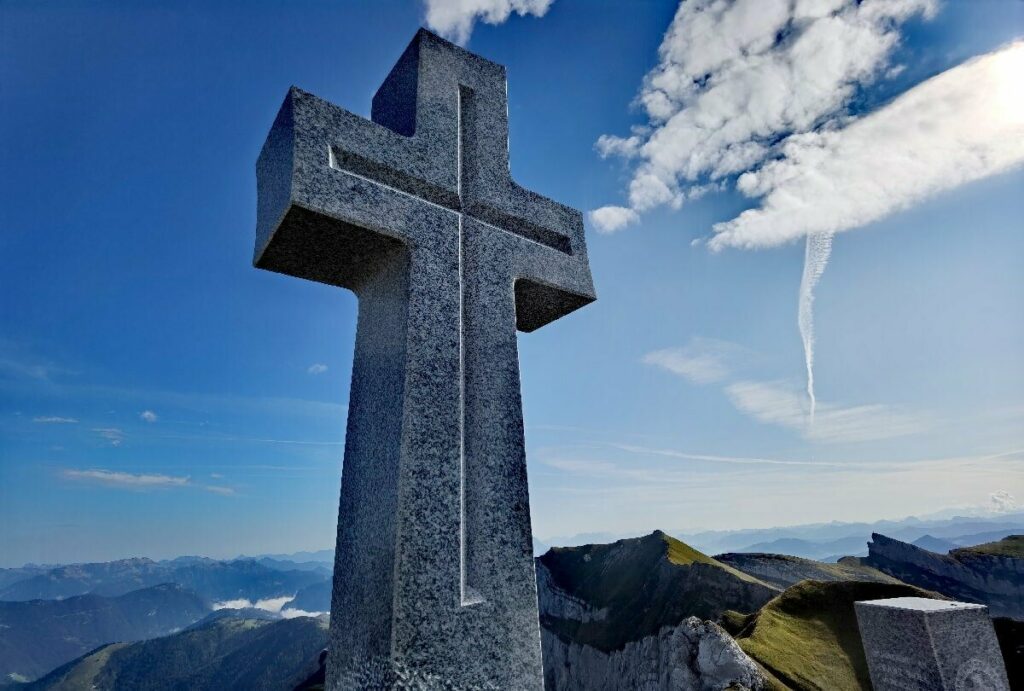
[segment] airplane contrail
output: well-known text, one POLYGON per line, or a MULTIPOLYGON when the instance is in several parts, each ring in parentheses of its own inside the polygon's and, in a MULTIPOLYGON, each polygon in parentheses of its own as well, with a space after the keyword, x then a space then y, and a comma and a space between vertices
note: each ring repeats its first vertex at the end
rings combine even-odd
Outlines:
POLYGON ((813 311, 814 291, 828 262, 831 253, 833 233, 829 232, 807 234, 805 253, 805 260, 799 295, 798 324, 804 348, 807 377, 807 393, 810 403, 810 420, 813 424, 816 403, 813 371, 814 357, 814 332, 813 311))

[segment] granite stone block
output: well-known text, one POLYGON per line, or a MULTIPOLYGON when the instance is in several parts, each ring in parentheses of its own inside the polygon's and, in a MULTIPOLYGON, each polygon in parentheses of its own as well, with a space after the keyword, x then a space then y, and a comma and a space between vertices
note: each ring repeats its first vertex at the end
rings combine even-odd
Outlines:
POLYGON ((995 633, 986 607, 982 605, 911 597, 855 602, 856 615, 873 685, 875 691, 1009 691, 1009 685, 995 633))
POLYGON ((290 89, 257 161, 258 201, 255 266, 349 289, 358 296, 359 310, 340 503, 326 688, 541 689, 543 684, 520 392, 517 332, 536 329, 594 300, 581 213, 516 185, 509 174, 506 69, 421 29, 378 90, 369 121, 297 88, 290 89))

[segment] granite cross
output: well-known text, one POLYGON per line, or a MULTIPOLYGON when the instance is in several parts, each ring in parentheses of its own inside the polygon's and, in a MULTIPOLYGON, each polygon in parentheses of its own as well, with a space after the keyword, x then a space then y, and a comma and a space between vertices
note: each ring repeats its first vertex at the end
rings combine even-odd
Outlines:
POLYGON ((516 330, 532 331, 594 300, 580 213, 516 185, 509 173, 507 95, 505 69, 421 29, 373 98, 371 122, 294 87, 290 90, 258 158, 257 267, 351 289, 360 301, 341 491, 326 688, 466 688, 541 689, 543 685, 536 587, 532 553, 516 330))

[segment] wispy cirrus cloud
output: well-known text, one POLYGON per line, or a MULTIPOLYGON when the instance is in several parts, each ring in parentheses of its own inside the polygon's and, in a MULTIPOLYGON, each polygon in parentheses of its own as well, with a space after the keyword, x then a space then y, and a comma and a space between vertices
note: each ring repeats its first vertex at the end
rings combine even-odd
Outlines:
POLYGON ((112 488, 131 490, 194 488, 222 496, 234 496, 238 493, 235 488, 225 485, 195 484, 189 475, 178 476, 159 473, 135 473, 123 471, 95 468, 91 469, 66 469, 61 472, 62 477, 69 480, 99 485, 112 488))
POLYGON ((314 363, 307 368, 307 373, 312 375, 316 375, 324 373, 328 371, 328 365, 321 363, 314 363))
POLYGON ((186 476, 173 476, 162 474, 140 474, 102 469, 91 469, 85 470, 65 469, 62 474, 67 479, 83 481, 114 487, 139 489, 140 488, 156 488, 183 487, 190 484, 190 478, 186 476))
POLYGON ((121 446, 125 437, 125 433, 119 428, 93 428, 92 431, 99 436, 107 441, 113 446, 117 447, 121 446))
POLYGON ((653 365, 684 378, 696 384, 707 384, 721 381, 730 376, 736 363, 747 355, 746 349, 734 343, 710 338, 694 337, 686 346, 682 347, 662 349, 648 353, 641 359, 643 363, 653 365))
MULTIPOLYGON (((589 447, 537 449, 533 456, 549 477, 530 498, 538 507, 565 517, 560 527, 572 526, 571 531, 623 531, 635 533, 686 521, 692 533, 708 526, 739 528, 755 525, 782 525, 835 520, 872 522, 883 516, 926 515, 940 507, 969 506, 973 510, 956 515, 979 515, 997 513, 1003 505, 992 501, 993 488, 1018 486, 1024 469, 1020 450, 945 457, 846 457, 820 461, 780 458, 747 459, 734 457, 740 463, 692 461, 706 455, 673 449, 629 447, 629 457, 615 456, 614 449, 598 444, 589 447), (694 523, 687 516, 715 516, 715 523, 694 523), (643 511, 637 511, 636 497, 643 496, 643 511), (838 486, 845 501, 836 502, 838 486)), ((542 525, 535 528, 541 536, 554 534, 542 525)))
POLYGON ((235 496, 237 493, 235 489, 227 486, 213 485, 202 485, 201 488, 208 492, 225 496, 235 496))
POLYGON ((844 443, 870 441, 913 435, 926 431, 933 425, 930 415, 905 411, 884 404, 842 405, 832 402, 822 403, 817 413, 795 387, 784 381, 762 381, 737 378, 736 369, 757 357, 756 353, 737 344, 722 340, 694 337, 685 347, 663 349, 646 354, 641 360, 696 384, 720 384, 728 399, 737 410, 759 422, 780 426, 794 431, 810 441, 826 443, 844 443))
POLYGON ((33 418, 33 423, 44 424, 75 424, 79 422, 76 418, 56 416, 38 416, 33 418))
POLYGON ((428 27, 462 46, 468 41, 476 20, 493 25, 502 24, 513 14, 541 17, 546 13, 554 0, 423 0, 427 10, 425 20, 428 27))
POLYGON ((796 460, 755 457, 729 456, 691 453, 672 449, 656 448, 625 444, 613 444, 617 448, 632 453, 653 456, 658 456, 683 460, 715 464, 740 465, 795 466, 828 467, 849 467, 850 464, 825 462, 796 460))
POLYGON ((781 382, 738 381, 725 387, 726 394, 737 409, 760 422, 784 427, 798 432, 806 439, 819 442, 840 443, 873 441, 918 434, 927 431, 933 424, 927 415, 902 411, 891 406, 879 404, 847 406, 821 403, 813 419, 809 405, 797 389, 781 382))

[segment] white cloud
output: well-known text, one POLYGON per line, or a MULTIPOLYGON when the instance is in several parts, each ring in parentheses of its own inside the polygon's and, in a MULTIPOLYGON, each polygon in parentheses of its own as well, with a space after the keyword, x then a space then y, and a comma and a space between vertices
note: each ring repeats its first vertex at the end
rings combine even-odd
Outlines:
POLYGON ((93 432, 109 442, 113 446, 117 447, 121 445, 125 436, 123 431, 118 428, 93 428, 93 432))
POLYGON ((848 468, 852 464, 846 463, 837 463, 748 457, 728 456, 690 453, 671 449, 655 448, 623 444, 613 444, 616 448, 633 453, 652 456, 660 456, 683 460, 730 465, 764 465, 826 467, 834 468, 839 467, 848 468))
POLYGON ((138 474, 100 469, 79 470, 69 469, 62 472, 63 476, 69 479, 93 482, 113 487, 136 488, 180 487, 189 485, 190 479, 186 476, 170 476, 162 474, 138 474))
POLYGON ((725 341, 697 337, 692 339, 686 347, 663 349, 646 354, 642 359, 643 363, 657 366, 672 373, 683 377, 696 384, 706 384, 725 380, 731 373, 730 362, 738 358, 745 350, 739 346, 725 341))
POLYGON ((873 441, 917 434, 926 431, 931 425, 927 416, 900 411, 890 406, 879 404, 848 406, 820 403, 812 424, 809 405, 796 389, 780 382, 739 381, 725 387, 726 394, 737 409, 761 422, 795 430, 810 441, 833 443, 873 441))
POLYGON ((814 291, 826 267, 831 254, 832 244, 832 235, 828 233, 808 235, 805 247, 804 267, 799 290, 798 311, 798 326, 805 354, 806 389, 810 405, 810 416, 813 422, 816 410, 816 400, 813 371, 815 338, 813 313, 814 291))
POLYGON ((738 187, 748 195, 762 197, 760 206, 714 228, 716 234, 709 243, 712 249, 731 247, 755 248, 775 246, 808 234, 839 232, 862 226, 936 194, 1024 164, 1024 101, 1019 80, 1024 71, 1024 42, 1017 42, 997 51, 966 62, 912 88, 888 104, 840 129, 793 136, 781 148, 782 157, 740 177, 738 187))
POLYGON ((602 156, 619 155, 639 160, 629 188, 630 208, 639 213, 665 203, 678 207, 685 195, 683 188, 704 179, 714 180, 748 170, 762 163, 778 149, 777 141, 792 134, 812 132, 844 115, 844 110, 857 88, 883 75, 899 38, 899 24, 916 15, 931 15, 937 0, 688 0, 681 3, 659 49, 659 64, 646 77, 638 99, 647 114, 648 128, 634 130, 630 137, 601 136, 596 145, 602 156))
POLYGON ((627 226, 637 222, 640 216, 633 210, 627 207, 615 206, 606 206, 589 212, 589 216, 591 221, 599 232, 608 234, 613 233, 627 226))
POLYGON ((781 147, 782 157, 740 177, 737 185, 745 194, 762 197, 761 205, 714 227, 715 235, 708 244, 713 251, 727 247, 756 248, 774 246, 807 235, 805 263, 799 301, 799 327, 804 346, 808 392, 813 417, 815 397, 813 375, 814 351, 813 307, 814 289, 828 262, 834 233, 853 229, 909 207, 936 194, 1024 164, 1024 100, 1018 83, 1024 70, 1024 42, 1019 42, 951 69, 915 87, 883 107, 839 129, 792 136, 781 147))
POLYGON ((34 423, 49 424, 72 424, 79 423, 77 419, 68 417, 52 416, 40 416, 32 418, 34 423))
POLYGON ((1009 513, 1017 510, 1017 503, 1013 494, 1005 490, 1000 490, 990 494, 990 508, 993 513, 1009 513))
POLYGON ((302 609, 284 608, 279 613, 283 619, 289 619, 303 617, 317 617, 328 613, 326 612, 320 612, 301 610, 302 609))
POLYGON ((312 375, 316 375, 321 374, 328 371, 328 366, 322 363, 314 363, 307 368, 307 373, 312 375))
POLYGON ((133 473, 100 469, 89 469, 85 470, 67 469, 62 472, 62 476, 67 479, 92 483, 111 487, 127 489, 176 488, 185 488, 192 487, 223 496, 233 496, 237 493, 234 488, 220 485, 194 484, 189 476, 172 476, 164 474, 133 473))
POLYGON ((153 411, 148 409, 143 411, 139 414, 140 419, 148 423, 156 422, 158 418, 157 414, 153 411))
POLYGON ((426 23, 429 28, 461 45, 468 41, 475 22, 479 20, 492 25, 498 25, 507 20, 512 13, 524 16, 529 14, 541 18, 547 11, 554 0, 424 0, 426 7, 426 23))
POLYGON ((636 162, 629 188, 629 209, 640 213, 665 203, 677 208, 695 190, 738 174, 737 188, 748 196, 761 198, 759 206, 714 226, 709 249, 771 247, 807 236, 804 274, 800 290, 798 323, 804 347, 811 420, 815 412, 813 291, 829 260, 833 234, 866 225, 944 191, 1024 164, 1024 102, 1018 82, 1024 70, 1024 42, 1018 42, 934 76, 869 114, 852 118, 847 108, 857 89, 900 73, 902 66, 890 64, 902 23, 914 17, 931 17, 938 0, 685 0, 680 6, 659 50, 659 65, 646 76, 639 98, 649 122, 625 138, 603 135, 596 144, 602 156, 619 155, 636 162))
POLYGON ((213 603, 213 610, 228 609, 242 609, 253 608, 280 615, 284 619, 309 616, 315 617, 326 613, 324 612, 312 612, 299 609, 284 608, 287 603, 293 600, 295 595, 271 598, 253 601, 244 598, 213 603))

